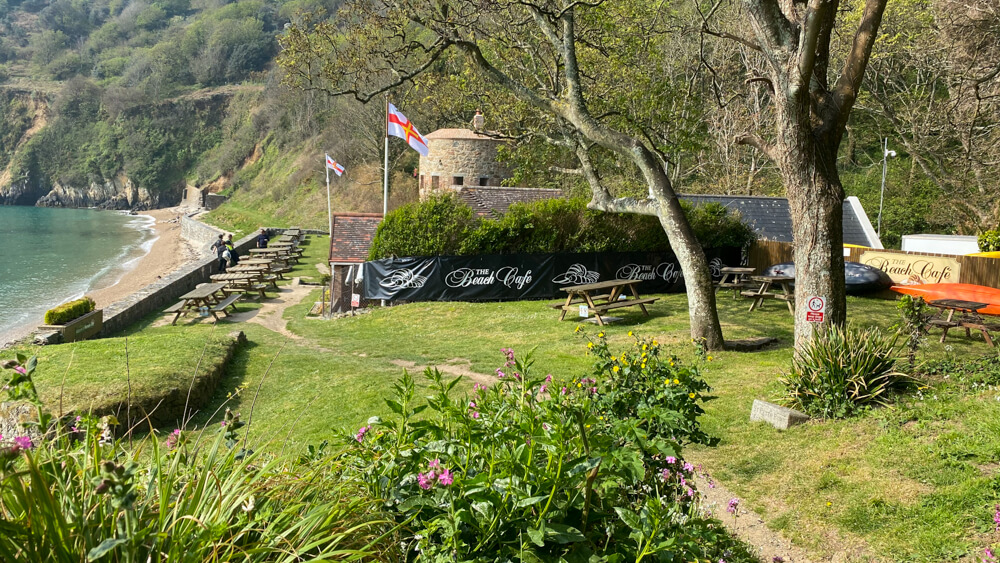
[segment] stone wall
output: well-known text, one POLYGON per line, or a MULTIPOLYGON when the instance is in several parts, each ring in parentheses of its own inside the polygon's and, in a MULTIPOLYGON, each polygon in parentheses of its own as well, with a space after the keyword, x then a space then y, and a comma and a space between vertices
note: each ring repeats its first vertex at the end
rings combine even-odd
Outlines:
POLYGON ((453 189, 458 189, 462 186, 499 186, 504 179, 510 177, 510 171, 506 165, 497 161, 497 152, 503 141, 491 139, 432 139, 428 139, 429 153, 427 157, 420 157, 420 198, 425 199, 431 192, 453 189), (455 179, 461 177, 461 184, 455 179))
POLYGON ((203 196, 204 203, 204 207, 209 210, 213 210, 220 206, 228 200, 228 197, 216 194, 206 193, 203 196))
POLYGON ((190 215, 185 215, 181 217, 181 236, 193 246, 199 253, 205 257, 211 257, 210 247, 217 239, 219 234, 224 232, 216 228, 192 218, 195 214, 190 215))

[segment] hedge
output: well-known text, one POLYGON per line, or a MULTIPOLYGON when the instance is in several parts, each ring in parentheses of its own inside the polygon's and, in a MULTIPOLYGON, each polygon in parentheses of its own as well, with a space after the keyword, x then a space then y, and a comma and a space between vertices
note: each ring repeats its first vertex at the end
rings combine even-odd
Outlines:
MULTIPOLYGON (((507 212, 495 218, 476 218, 471 208, 453 194, 433 195, 425 201, 404 206, 389 213, 378 228, 368 258, 374 260, 388 257, 528 253, 657 251, 670 250, 670 244, 658 218, 634 214, 609 213, 587 209, 587 199, 552 199, 526 204, 512 204, 507 212)), ((753 229, 719 203, 710 203, 698 206, 682 201, 682 206, 697 238, 705 248, 745 247, 757 239, 753 229)))
POLYGON ((980 252, 991 252, 1000 251, 1000 230, 990 230, 979 234, 977 240, 980 252))
POLYGON ((94 310, 96 306, 94 300, 89 297, 83 297, 83 298, 65 303, 47 311, 44 318, 45 324, 54 325, 63 325, 94 310))

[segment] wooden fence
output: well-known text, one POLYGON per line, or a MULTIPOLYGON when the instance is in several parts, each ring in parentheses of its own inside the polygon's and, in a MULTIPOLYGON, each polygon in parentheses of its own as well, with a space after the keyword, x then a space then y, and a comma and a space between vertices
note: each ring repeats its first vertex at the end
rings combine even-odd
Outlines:
MULTIPOLYGON (((996 288, 1000 288, 1000 259, 974 256, 959 256, 928 253, 910 252, 888 249, 879 249, 878 252, 893 253, 907 255, 942 256, 956 259, 961 267, 958 283, 965 283, 996 288)), ((755 268, 760 272, 774 264, 793 261, 793 248, 791 243, 763 240, 759 240, 750 249, 748 256, 748 265, 755 268)), ((862 254, 866 251, 873 249, 851 247, 849 256, 845 256, 845 260, 859 262, 862 254)))

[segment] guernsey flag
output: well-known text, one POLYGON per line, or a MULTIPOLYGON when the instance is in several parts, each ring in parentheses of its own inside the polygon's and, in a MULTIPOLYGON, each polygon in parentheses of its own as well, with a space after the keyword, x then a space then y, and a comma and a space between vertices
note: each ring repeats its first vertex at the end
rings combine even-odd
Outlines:
POLYGON ((334 160, 327 154, 326 157, 326 168, 334 171, 337 176, 341 176, 345 170, 345 168, 334 160))
POLYGON ((427 157, 429 150, 428 145, 424 139, 413 125, 393 104, 389 103, 387 109, 387 134, 403 138, 409 145, 412 148, 422 155, 427 157))

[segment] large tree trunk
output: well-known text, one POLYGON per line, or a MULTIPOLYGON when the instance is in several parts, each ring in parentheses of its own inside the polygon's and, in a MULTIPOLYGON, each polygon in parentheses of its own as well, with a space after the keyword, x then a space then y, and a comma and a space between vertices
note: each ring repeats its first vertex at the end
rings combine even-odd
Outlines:
MULTIPOLYGON (((843 324, 846 320, 846 302, 843 247, 843 205, 844 193, 836 166, 837 143, 831 141, 808 125, 808 108, 796 119, 787 119, 784 127, 780 127, 777 142, 778 165, 786 187, 793 225, 795 277, 795 344, 798 349, 813 336, 816 329, 829 324, 843 324), (808 304, 812 297, 823 297, 826 303, 823 323, 807 321, 808 304)), ((785 109, 795 112, 797 104, 791 103, 785 109)))

